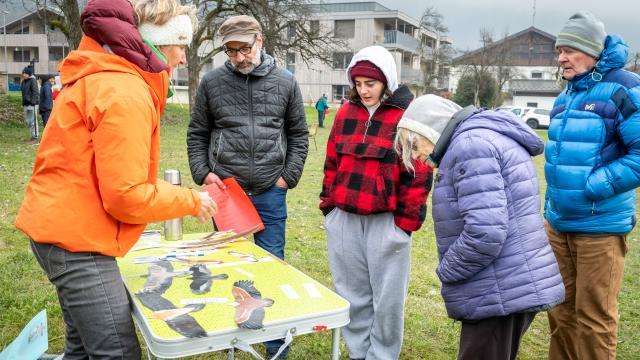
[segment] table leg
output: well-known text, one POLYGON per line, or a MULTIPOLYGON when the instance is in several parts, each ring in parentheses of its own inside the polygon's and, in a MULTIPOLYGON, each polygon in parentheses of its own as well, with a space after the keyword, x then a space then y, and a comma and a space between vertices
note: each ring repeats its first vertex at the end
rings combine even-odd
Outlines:
POLYGON ((234 360, 235 358, 234 351, 235 353, 235 347, 234 349, 233 347, 228 350, 228 360, 234 360))
POLYGON ((339 360, 340 356, 340 328, 334 328, 332 331, 332 355, 331 359, 334 360, 339 360))

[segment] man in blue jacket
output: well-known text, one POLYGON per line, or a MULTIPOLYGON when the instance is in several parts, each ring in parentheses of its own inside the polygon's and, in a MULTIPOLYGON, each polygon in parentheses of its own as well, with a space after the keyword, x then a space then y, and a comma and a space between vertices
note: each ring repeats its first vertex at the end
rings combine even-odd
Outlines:
POLYGON ((47 124, 53 105, 53 100, 52 87, 55 83, 55 78, 51 75, 41 76, 42 84, 40 89, 39 104, 39 111, 42 117, 43 123, 43 128, 45 128, 47 124))
POLYGON ((546 229, 560 267, 566 290, 566 301, 549 312, 551 335, 549 359, 616 359, 618 313, 617 298, 621 287, 625 256, 627 249, 626 237, 636 223, 635 190, 640 183, 640 77, 622 69, 627 59, 628 47, 620 37, 606 34, 603 23, 588 12, 581 11, 570 17, 558 35, 556 44, 559 54, 558 60, 568 87, 555 100, 545 154, 545 173, 548 186, 545 204, 546 229))

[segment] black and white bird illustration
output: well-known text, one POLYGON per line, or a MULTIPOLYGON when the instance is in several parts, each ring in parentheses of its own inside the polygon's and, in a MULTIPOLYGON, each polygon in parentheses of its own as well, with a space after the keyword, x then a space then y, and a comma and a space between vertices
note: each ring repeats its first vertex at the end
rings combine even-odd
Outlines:
POLYGON ((273 306, 274 300, 267 298, 263 299, 260 291, 255 288, 253 281, 245 280, 235 281, 233 285, 232 291, 235 301, 232 305, 236 307, 235 321, 240 328, 253 329, 259 329, 263 328, 263 322, 265 315, 265 309, 263 308, 273 306))
POLYGON ((180 334, 188 338, 206 337, 207 335, 205 331, 195 319, 188 314, 201 310, 206 305, 202 304, 193 304, 187 305, 181 308, 177 308, 172 302, 166 299, 159 293, 152 291, 146 293, 144 290, 137 293, 136 295, 143 305, 153 311, 153 317, 164 320, 169 327, 180 334))
POLYGON ((228 275, 226 274, 211 275, 210 270, 203 264, 197 264, 188 268, 192 276, 187 279, 192 280, 190 287, 193 293, 198 294, 203 294, 210 291, 212 286, 213 280, 221 280, 228 279, 228 275))

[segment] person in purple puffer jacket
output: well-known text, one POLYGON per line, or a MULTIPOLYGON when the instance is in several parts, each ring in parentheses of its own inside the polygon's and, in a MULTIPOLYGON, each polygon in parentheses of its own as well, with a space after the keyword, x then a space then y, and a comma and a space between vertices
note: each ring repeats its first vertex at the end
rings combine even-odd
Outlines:
POLYGON ((442 294, 449 317, 462 321, 458 359, 515 359, 521 339, 537 313, 551 308, 564 300, 565 290, 556 260, 544 229, 540 208, 539 185, 531 158, 542 153, 544 145, 540 138, 519 119, 509 113, 469 107, 462 109, 455 103, 434 95, 425 95, 413 101, 398 124, 396 147, 407 167, 417 160, 438 169, 432 200, 432 213, 440 260, 436 272, 442 283, 442 294))

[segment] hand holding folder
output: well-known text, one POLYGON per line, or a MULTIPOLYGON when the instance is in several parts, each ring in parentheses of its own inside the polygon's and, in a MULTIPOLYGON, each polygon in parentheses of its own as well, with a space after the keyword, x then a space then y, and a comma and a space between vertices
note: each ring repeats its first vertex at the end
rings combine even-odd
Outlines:
POLYGON ((221 181, 226 185, 226 189, 221 189, 217 184, 213 183, 202 187, 202 190, 207 191, 211 197, 218 205, 218 211, 213 217, 216 227, 220 231, 225 231, 232 230, 236 233, 244 232, 251 229, 256 229, 250 232, 253 233, 263 230, 264 226, 257 211, 248 197, 238 183, 235 178, 228 178, 221 181))

